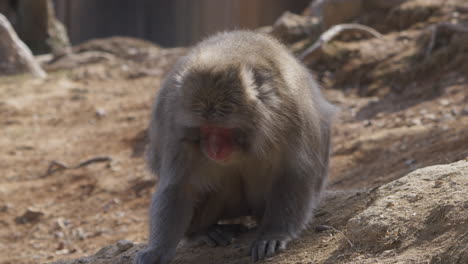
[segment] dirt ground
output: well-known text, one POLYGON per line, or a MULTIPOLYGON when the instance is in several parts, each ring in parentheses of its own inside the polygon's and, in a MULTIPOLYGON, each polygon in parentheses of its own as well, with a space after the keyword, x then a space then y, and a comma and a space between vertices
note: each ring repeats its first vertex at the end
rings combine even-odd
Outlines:
MULTIPOLYGON (((123 38, 115 38, 87 43, 76 48, 75 58, 65 57, 45 66, 49 73, 47 80, 35 79, 25 75, 0 78, 0 264, 26 264, 50 262, 93 254, 102 247, 123 239, 144 243, 147 238, 147 210, 155 181, 146 169, 142 155, 144 148, 151 104, 162 77, 176 58, 184 53, 185 49, 163 49, 146 42, 123 38)), ((319 61, 305 61, 317 74, 327 98, 342 108, 333 132, 334 147, 326 202, 333 204, 334 212, 318 210, 316 224, 332 225, 336 230, 343 230, 348 219, 364 208, 368 202, 369 190, 400 177, 416 169, 430 165, 448 163, 468 157, 468 34, 442 29, 437 31, 433 49, 426 55, 431 35, 430 26, 444 21, 468 25, 468 4, 461 0, 442 4, 432 1, 411 1, 414 6, 403 6, 379 18, 378 14, 369 13, 359 21, 379 30, 385 35, 381 38, 362 38, 340 39, 325 46, 319 61), (356 200, 351 208, 340 208, 343 197, 356 200), (395 16, 404 17, 404 23, 395 23, 395 16), (335 193, 347 194, 334 200, 335 193)), ((316 232, 312 226, 300 240, 293 242, 288 253, 277 258, 273 263, 351 263, 359 255, 366 255, 357 249, 351 254, 343 232, 316 232)), ((211 257, 237 263, 245 263, 246 242, 227 250, 196 248, 179 256, 174 263, 210 263, 211 257), (198 254, 199 258, 193 262, 193 256, 198 254)))

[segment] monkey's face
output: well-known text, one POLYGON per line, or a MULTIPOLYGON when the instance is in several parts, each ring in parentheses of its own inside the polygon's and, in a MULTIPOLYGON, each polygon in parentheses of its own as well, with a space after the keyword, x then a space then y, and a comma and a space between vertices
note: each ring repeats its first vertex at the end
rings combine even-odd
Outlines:
POLYGON ((181 109, 176 115, 176 121, 182 132, 182 140, 191 143, 209 159, 220 164, 226 164, 238 161, 241 157, 246 157, 251 149, 256 122, 259 118, 256 99, 252 98, 247 78, 240 67, 233 67, 228 69, 214 69, 193 71, 183 77, 179 87, 181 96, 181 109))

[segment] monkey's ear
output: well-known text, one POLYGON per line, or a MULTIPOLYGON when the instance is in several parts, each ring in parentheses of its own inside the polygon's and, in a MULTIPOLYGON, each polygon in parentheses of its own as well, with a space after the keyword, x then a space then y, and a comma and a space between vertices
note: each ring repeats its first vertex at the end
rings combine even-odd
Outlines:
POLYGON ((250 79, 251 84, 259 88, 264 85, 264 84, 270 76, 269 77, 268 71, 258 68, 248 66, 244 66, 241 70, 241 74, 245 75, 241 76, 250 79))
POLYGON ((264 84, 268 77, 267 74, 267 72, 265 71, 259 70, 261 69, 252 68, 253 75, 254 81, 257 87, 260 87, 264 84))
POLYGON ((258 90, 259 86, 257 82, 255 77, 255 73, 252 67, 246 66, 242 66, 240 70, 240 78, 242 82, 244 89, 245 92, 248 98, 256 100, 256 98, 257 100, 259 95, 258 90))

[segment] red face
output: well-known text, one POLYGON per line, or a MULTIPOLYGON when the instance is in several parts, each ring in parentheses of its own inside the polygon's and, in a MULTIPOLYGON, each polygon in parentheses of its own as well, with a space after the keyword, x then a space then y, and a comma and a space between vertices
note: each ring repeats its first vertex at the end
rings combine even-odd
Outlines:
POLYGON ((202 146, 203 150, 209 157, 215 161, 226 161, 234 151, 234 143, 233 130, 229 128, 225 128, 205 125, 200 127, 202 142, 202 146))

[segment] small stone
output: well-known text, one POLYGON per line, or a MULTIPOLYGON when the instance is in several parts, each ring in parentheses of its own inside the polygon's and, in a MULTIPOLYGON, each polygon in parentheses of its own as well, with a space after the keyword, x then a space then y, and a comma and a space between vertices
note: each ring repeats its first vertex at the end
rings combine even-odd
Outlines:
POLYGON ((417 126, 422 125, 422 123, 421 119, 417 118, 413 119, 411 122, 412 124, 417 126))
POLYGON ((443 118, 446 120, 450 120, 454 119, 454 118, 451 113, 447 113, 443 115, 443 118))
POLYGON ((60 230, 65 230, 70 223, 71 222, 61 217, 59 219, 58 217, 55 221, 56 228, 60 230))
POLYGON ((107 114, 105 110, 103 109, 98 108, 98 109, 95 110, 95 113, 96 117, 101 118, 105 117, 107 114))
POLYGON ((44 213, 40 211, 34 209, 28 208, 26 212, 21 216, 15 218, 15 222, 18 224, 35 223, 39 222, 44 215, 44 213))
POLYGON ((376 124, 376 126, 380 128, 384 128, 386 125, 386 121, 385 123, 382 119, 382 121, 378 121, 376 124))
POLYGON ((433 121, 437 120, 437 118, 435 114, 433 114, 429 113, 429 114, 424 115, 425 118, 433 121))
POLYGON ((72 231, 73 236, 77 237, 79 238, 77 239, 84 240, 89 236, 84 232, 83 228, 77 228, 72 231))
POLYGON ((434 188, 440 188, 442 186, 443 182, 444 181, 438 180, 437 179, 434 183, 433 189, 434 188))
POLYGON ((131 241, 125 240, 121 240, 117 242, 117 245, 119 252, 123 252, 129 249, 134 246, 134 243, 131 241))
POLYGON ((440 103, 442 106, 446 106, 450 104, 450 101, 446 99, 442 99, 441 98, 440 103))
POLYGON ((468 108, 463 108, 465 109, 461 110, 460 114, 463 115, 468 115, 468 108))
POLYGON ((411 159, 410 160, 406 160, 405 163, 405 164, 409 166, 414 164, 416 161, 417 160, 411 159))
POLYGON ((70 253, 70 250, 65 248, 61 250, 58 250, 54 253, 57 255, 65 255, 70 253))
POLYGON ((3 204, 5 205, 1 205, 0 208, 0 213, 2 213, 6 212, 13 207, 9 204, 3 204))
POLYGON ((57 232, 54 232, 54 237, 57 238, 63 238, 65 236, 63 232, 59 231, 55 231, 57 232))
POLYGON ((407 196, 407 200, 411 203, 413 203, 421 199, 422 197, 419 195, 411 194, 407 196))
POLYGON ((372 125, 372 122, 370 120, 367 120, 363 121, 363 123, 364 127, 368 127, 372 125))
POLYGON ((326 231, 334 229, 333 228, 333 227, 326 225, 318 225, 315 227, 315 231, 318 233, 326 231))
POLYGON ((394 251, 392 250, 386 250, 382 252, 381 255, 383 257, 387 257, 393 255, 394 251))

